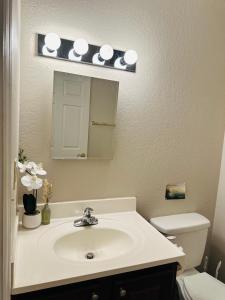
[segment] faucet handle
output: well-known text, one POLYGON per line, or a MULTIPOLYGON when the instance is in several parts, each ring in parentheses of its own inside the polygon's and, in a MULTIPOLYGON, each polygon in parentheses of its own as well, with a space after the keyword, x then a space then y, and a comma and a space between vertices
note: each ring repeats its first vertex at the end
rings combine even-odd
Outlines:
POLYGON ((94 210, 92 208, 88 207, 87 206, 84 210, 84 215, 88 217, 90 217, 92 212, 94 212, 94 210))

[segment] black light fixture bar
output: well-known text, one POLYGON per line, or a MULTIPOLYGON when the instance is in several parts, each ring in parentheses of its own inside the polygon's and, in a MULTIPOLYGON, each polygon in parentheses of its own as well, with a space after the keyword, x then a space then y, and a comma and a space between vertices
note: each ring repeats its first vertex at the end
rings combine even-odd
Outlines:
POLYGON ((97 53, 99 53, 101 46, 91 45, 93 44, 88 44, 89 46, 88 50, 86 54, 82 55, 80 61, 76 61, 68 58, 69 51, 74 48, 73 47, 74 41, 61 38, 60 37, 61 43, 61 44, 57 51, 57 52, 56 56, 52 56, 50 52, 48 53, 43 52, 43 48, 45 45, 45 36, 47 35, 41 34, 37 34, 38 42, 38 55, 40 56, 64 60, 71 62, 75 62, 87 64, 94 65, 102 67, 111 68, 125 71, 130 72, 136 72, 136 63, 132 65, 123 65, 123 67, 119 67, 115 66, 115 61, 119 58, 121 58, 122 63, 124 63, 123 56, 124 58, 125 51, 117 50, 113 49, 113 55, 111 59, 104 62, 104 64, 97 64, 92 62, 93 56, 97 53))

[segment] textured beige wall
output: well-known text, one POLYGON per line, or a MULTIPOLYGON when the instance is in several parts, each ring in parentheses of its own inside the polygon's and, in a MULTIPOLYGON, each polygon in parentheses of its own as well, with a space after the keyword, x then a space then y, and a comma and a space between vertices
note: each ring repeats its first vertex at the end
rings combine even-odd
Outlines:
POLYGON ((54 201, 61 201, 103 197, 136 195, 138 199, 138 209, 144 216, 154 216, 196 210, 212 219, 216 197, 224 129, 225 93, 225 40, 224 36, 225 20, 225 2, 221 0, 141 0, 106 1, 102 0, 70 0, 66 1, 52 0, 22 0, 21 110, 20 145, 24 147, 30 159, 42 161, 49 174, 49 179, 54 185, 54 201), (54 70, 120 81, 117 118, 115 158, 111 161, 55 161, 50 158, 51 128, 51 113, 54 70), (36 49, 35 32, 45 33, 53 31, 68 39, 83 37, 94 44, 110 43, 114 48, 125 49, 133 48, 138 51, 139 58, 136 74, 44 58, 35 56, 36 49), (187 199, 179 201, 164 201, 166 183, 187 182, 187 199))
POLYGON ((225 281, 225 216, 224 218, 225 210, 225 143, 223 147, 222 161, 221 166, 219 183, 217 197, 215 215, 212 234, 212 246, 210 260, 210 271, 215 274, 216 267, 219 261, 222 260, 222 264, 221 268, 219 272, 219 279, 221 279, 224 283, 225 281))

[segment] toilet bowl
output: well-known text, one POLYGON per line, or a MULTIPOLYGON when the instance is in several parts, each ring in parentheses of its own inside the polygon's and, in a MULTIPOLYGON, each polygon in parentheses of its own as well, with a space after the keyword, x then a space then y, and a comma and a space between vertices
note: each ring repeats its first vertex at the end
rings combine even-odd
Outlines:
POLYGON ((180 300, 225 300, 225 284, 224 284, 218 280, 207 273, 206 272, 200 273, 194 269, 189 271, 186 275, 185 272, 181 275, 177 277, 177 283, 179 294, 180 300))
POLYGON ((197 213, 185 213, 187 214, 182 214, 151 218, 150 220, 151 224, 163 234, 167 236, 172 235, 173 237, 172 241, 176 246, 181 247, 186 255, 185 260, 185 264, 183 267, 184 271, 181 275, 177 276, 177 283, 180 300, 225 300, 225 284, 206 273, 200 273, 194 268, 201 264, 206 243, 208 230, 210 223, 208 219, 197 213))

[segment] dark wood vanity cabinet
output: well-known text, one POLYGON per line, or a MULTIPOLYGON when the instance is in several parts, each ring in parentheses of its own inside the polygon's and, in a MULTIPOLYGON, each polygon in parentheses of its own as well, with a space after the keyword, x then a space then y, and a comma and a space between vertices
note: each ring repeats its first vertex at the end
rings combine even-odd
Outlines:
POLYGON ((177 264, 172 264, 168 265, 128 273, 119 275, 116 276, 113 283, 113 297, 110 299, 117 300, 121 299, 128 300, 137 300, 170 300, 174 299, 174 294, 176 279, 177 264))
POLYGON ((12 300, 86 300, 163 300, 174 300, 174 296, 176 281, 177 264, 175 263, 166 265, 125 273, 108 277, 82 282, 38 291, 29 293, 14 295, 12 296, 12 300))

